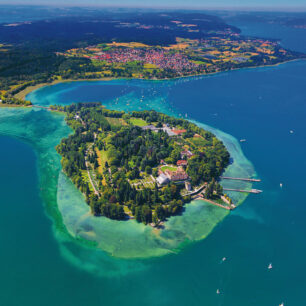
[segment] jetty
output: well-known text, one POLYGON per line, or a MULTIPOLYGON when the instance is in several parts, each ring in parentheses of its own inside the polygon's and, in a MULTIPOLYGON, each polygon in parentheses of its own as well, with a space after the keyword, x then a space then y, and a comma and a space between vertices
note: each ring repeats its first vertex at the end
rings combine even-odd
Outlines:
POLYGON ((261 190, 255 189, 247 190, 237 189, 227 188, 223 188, 224 191, 234 191, 238 192, 249 193, 258 194, 264 192, 261 190))
POLYGON ((43 106, 37 105, 32 105, 32 107, 37 108, 49 110, 52 110, 50 109, 52 108, 43 106))
POLYGON ((261 180, 260 179, 250 178, 242 178, 226 177, 222 176, 219 178, 223 179, 234 180, 246 181, 253 182, 261 182, 261 180))

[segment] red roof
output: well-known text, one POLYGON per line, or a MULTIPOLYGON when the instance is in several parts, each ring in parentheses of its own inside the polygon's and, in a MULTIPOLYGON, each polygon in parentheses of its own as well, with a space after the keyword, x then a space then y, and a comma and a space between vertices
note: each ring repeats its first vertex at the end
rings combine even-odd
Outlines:
POLYGON ((189 163, 185 160, 178 160, 177 163, 178 166, 186 165, 189 163))
POLYGON ((182 134, 186 132, 188 132, 184 129, 180 130, 172 130, 172 132, 178 135, 182 134))

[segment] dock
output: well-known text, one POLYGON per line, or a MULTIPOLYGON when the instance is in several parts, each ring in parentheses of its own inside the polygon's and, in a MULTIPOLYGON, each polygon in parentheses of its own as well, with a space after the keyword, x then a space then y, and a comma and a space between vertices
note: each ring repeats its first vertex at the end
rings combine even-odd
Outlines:
POLYGON ((37 105, 32 105, 32 107, 37 108, 49 110, 52 110, 50 109, 52 108, 43 106, 37 105))
POLYGON ((255 189, 247 190, 237 189, 227 188, 223 188, 224 191, 232 191, 245 193, 249 193, 258 194, 264 192, 261 190, 255 189))
POLYGON ((227 210, 231 210, 235 208, 234 204, 233 206, 229 206, 218 203, 209 199, 206 199, 203 195, 202 193, 198 195, 193 199, 198 199, 202 200, 206 202, 222 208, 227 210))
POLYGON ((222 176, 219 178, 223 179, 234 180, 246 181, 253 182, 261 182, 261 180, 260 179, 250 178, 242 178, 226 177, 222 176))

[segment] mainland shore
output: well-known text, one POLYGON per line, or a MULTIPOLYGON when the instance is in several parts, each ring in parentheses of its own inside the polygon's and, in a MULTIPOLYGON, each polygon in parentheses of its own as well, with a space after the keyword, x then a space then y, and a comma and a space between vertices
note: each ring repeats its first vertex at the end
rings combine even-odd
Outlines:
POLYGON ((172 78, 158 79, 151 79, 139 78, 131 77, 133 78, 122 77, 116 78, 118 77, 106 77, 94 79, 71 79, 55 80, 49 83, 41 83, 31 86, 26 87, 26 88, 14 95, 14 97, 22 100, 26 100, 26 96, 30 93, 38 89, 46 86, 50 86, 62 83, 79 82, 85 81, 89 82, 102 81, 107 81, 123 79, 130 80, 139 79, 137 80, 158 81, 166 81, 182 79, 186 78, 197 77, 208 76, 226 72, 241 70, 246 69, 250 69, 268 67, 274 67, 291 62, 302 60, 306 60, 306 58, 304 59, 299 58, 277 63, 272 65, 266 65, 252 66, 227 70, 219 71, 208 73, 189 75, 176 77, 172 78))

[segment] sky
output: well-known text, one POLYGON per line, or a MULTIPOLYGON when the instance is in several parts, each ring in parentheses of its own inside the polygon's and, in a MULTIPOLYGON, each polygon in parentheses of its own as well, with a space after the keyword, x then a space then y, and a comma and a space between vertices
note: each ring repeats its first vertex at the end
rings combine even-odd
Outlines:
POLYGON ((297 8, 302 7, 306 8, 306 0, 63 0, 0 0, 0 4, 21 4, 44 5, 48 5, 85 6, 124 6, 167 7, 174 7, 181 8, 179 7, 190 8, 262 8, 267 8, 271 9, 286 8, 297 8))

